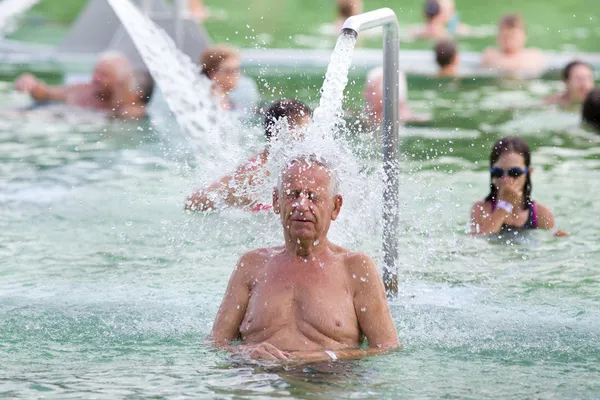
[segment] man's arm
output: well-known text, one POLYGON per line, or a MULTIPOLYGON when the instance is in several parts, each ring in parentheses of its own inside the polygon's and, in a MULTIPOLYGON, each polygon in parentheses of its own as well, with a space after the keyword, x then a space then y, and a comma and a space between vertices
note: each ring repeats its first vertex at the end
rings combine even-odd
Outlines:
POLYGON ((249 270, 253 269, 258 258, 256 251, 247 253, 241 257, 230 278, 227 289, 221 304, 217 313, 209 339, 215 346, 227 349, 229 349, 229 343, 235 340, 239 337, 239 333, 240 327, 246 312, 250 296, 250 288, 248 278, 249 270))
POLYGON ((15 82, 15 89, 19 91, 29 93, 32 98, 36 101, 55 101, 66 102, 69 88, 65 86, 51 87, 38 80, 37 78, 30 74, 22 74, 15 82))
POLYGON ((219 201, 228 206, 245 206, 249 205, 253 202, 248 195, 247 190, 253 183, 253 176, 252 172, 248 172, 246 168, 240 167, 233 175, 229 175, 210 185, 207 189, 199 190, 187 198, 184 208, 190 211, 206 211, 214 209, 218 206, 219 201))

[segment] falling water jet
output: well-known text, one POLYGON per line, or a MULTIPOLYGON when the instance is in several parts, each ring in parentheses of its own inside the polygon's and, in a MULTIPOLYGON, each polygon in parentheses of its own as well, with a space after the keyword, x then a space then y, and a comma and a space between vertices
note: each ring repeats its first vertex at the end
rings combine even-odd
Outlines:
POLYGON ((18 17, 24 13, 40 1, 38 0, 5 0, 0 3, 0 37, 2 37, 6 32, 7 27, 11 21, 18 17))
POLYGON ((213 179, 221 173, 224 167, 241 162, 246 154, 238 142, 241 125, 228 112, 221 110, 211 95, 211 81, 200 73, 197 65, 185 54, 179 50, 173 40, 163 29, 159 27, 128 0, 107 0, 127 31, 160 89, 183 134, 192 146, 199 164, 202 165, 202 179, 213 179))

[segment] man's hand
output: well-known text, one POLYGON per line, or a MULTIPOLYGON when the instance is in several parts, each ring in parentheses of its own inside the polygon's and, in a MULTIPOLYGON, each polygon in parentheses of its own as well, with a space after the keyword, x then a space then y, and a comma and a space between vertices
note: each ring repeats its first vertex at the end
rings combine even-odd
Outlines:
POLYGON ((25 73, 20 76, 15 82, 15 89, 20 92, 30 93, 35 90, 35 88, 40 84, 36 77, 29 73, 25 73))
POLYGON ((291 355, 290 353, 281 351, 274 346, 266 342, 255 345, 241 345, 237 347, 237 351, 242 355, 250 358, 256 360, 273 360, 286 361, 290 359, 291 355))
POLYGON ((501 183, 499 190, 498 200, 502 200, 508 202, 514 206, 515 210, 518 210, 521 205, 520 202, 522 201, 523 191, 519 184, 517 180, 513 179, 509 179, 501 183))

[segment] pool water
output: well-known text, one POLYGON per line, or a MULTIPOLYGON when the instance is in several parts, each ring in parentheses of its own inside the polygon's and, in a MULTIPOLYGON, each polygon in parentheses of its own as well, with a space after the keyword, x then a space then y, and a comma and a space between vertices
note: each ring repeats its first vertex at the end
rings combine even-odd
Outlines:
MULTIPOLYGON (((544 94, 559 87, 553 82, 455 84, 410 81, 412 107, 433 116, 432 125, 404 128, 402 144, 400 268, 401 295, 389 304, 404 350, 390 355, 356 361, 288 368, 266 367, 238 362, 204 344, 235 262, 246 249, 281 242, 280 229, 273 214, 230 211, 218 214, 187 214, 182 211, 184 198, 202 179, 201 163, 194 167, 184 155, 165 153, 165 137, 148 123, 140 124, 108 122, 88 117, 63 121, 45 113, 33 118, 7 113, 0 120, 0 397, 15 398, 327 398, 599 398, 600 389, 600 207, 594 191, 600 174, 600 136, 578 128, 579 117, 574 113, 536 106, 544 94), (493 141, 506 134, 520 134, 533 148, 533 198, 551 207, 560 226, 572 235, 560 240, 544 232, 487 241, 470 238, 466 233, 470 205, 488 193, 487 157, 493 141)), ((285 92, 278 78, 265 78, 278 96, 295 93, 295 87, 311 87, 310 78, 294 77, 285 92)), ((360 105, 360 80, 349 86, 348 107, 356 112, 360 105)), ((18 106, 27 101, 1 85, 0 103, 18 106)), ((362 242, 361 248, 380 260, 380 242, 376 236, 362 242)), ((306 90, 299 97, 315 105, 318 91, 306 90)))

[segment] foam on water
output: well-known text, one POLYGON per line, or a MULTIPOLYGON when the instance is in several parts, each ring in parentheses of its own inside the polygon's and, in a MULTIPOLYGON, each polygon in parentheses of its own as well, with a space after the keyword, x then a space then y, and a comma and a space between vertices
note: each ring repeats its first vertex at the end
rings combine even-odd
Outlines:
POLYGON ((39 0, 5 0, 0 3, 0 38, 9 31, 10 24, 17 18, 39 2, 39 0))

